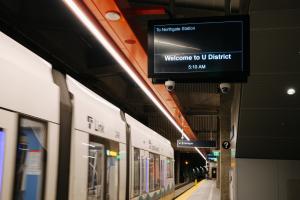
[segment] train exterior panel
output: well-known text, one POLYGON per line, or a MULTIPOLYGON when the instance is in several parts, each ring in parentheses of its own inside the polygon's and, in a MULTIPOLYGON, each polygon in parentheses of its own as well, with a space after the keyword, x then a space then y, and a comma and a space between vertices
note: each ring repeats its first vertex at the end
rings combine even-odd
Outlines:
POLYGON ((79 200, 87 198, 92 199, 96 198, 105 199, 125 199, 126 171, 126 124, 121 118, 120 109, 116 107, 85 87, 69 76, 67 76, 67 83, 69 91, 72 95, 73 115, 72 124, 73 122, 72 139, 70 189, 70 199, 75 200, 79 200))
POLYGON ((44 196, 46 200, 55 200, 56 194, 58 153, 59 133, 59 89, 53 81, 51 72, 52 68, 50 64, 1 32, 0 33, 0 72, 1 76, 0 81, 0 130, 2 135, 0 143, 2 143, 0 151, 1 153, 0 180, 1 184, 0 199, 6 200, 13 199, 18 199, 31 200, 40 199, 44 196))
POLYGON ((130 126, 131 134, 131 156, 130 194, 131 199, 137 200, 150 199, 172 199, 174 190, 174 174, 173 170, 174 162, 174 154, 173 149, 169 141, 164 138, 152 130, 130 116, 126 114, 125 119, 130 126))
POLYGON ((0 86, 1 96, 0 107, 24 114, 32 116, 55 123, 59 123, 59 88, 54 84, 51 73, 51 65, 41 58, 7 36, 0 32, 0 51, 1 73, 0 86))
POLYGON ((120 113, 120 109, 115 106, 107 101, 84 86, 71 77, 67 75, 67 83, 69 91, 73 96, 72 100, 73 106, 73 127, 74 129, 93 134, 97 136, 101 137, 118 142, 122 143, 126 143, 126 127, 125 122, 121 118, 120 113))

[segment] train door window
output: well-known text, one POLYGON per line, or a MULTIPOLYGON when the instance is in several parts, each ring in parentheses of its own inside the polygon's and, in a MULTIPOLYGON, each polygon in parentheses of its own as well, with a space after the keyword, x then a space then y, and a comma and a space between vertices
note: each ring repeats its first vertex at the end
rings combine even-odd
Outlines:
POLYGON ((145 178, 145 192, 148 193, 149 193, 149 152, 147 151, 145 151, 145 172, 144 170, 145 178))
POLYGON ((155 189, 155 155, 153 153, 149 153, 149 190, 152 191, 155 189))
POLYGON ((164 171, 165 163, 165 159, 164 161, 162 158, 160 167, 161 181, 161 188, 164 188, 165 184, 165 169, 164 171))
POLYGON ((140 193, 140 150, 136 148, 134 148, 134 193, 133 191, 134 196, 138 196, 140 193))
POLYGON ((169 158, 167 158, 167 176, 168 178, 172 178, 173 177, 172 172, 173 174, 173 170, 172 167, 173 169, 173 164, 171 159, 169 158))
POLYGON ((118 200, 119 195, 118 191, 119 191, 119 154, 117 150, 115 150, 107 149, 106 152, 107 158, 106 163, 107 163, 106 167, 107 167, 106 171, 107 175, 107 183, 106 196, 106 200, 118 200))
POLYGON ((141 188, 141 194, 142 194, 146 193, 146 171, 145 173, 146 169, 146 159, 145 157, 144 152, 145 151, 141 150, 141 171, 140 169, 141 174, 140 172, 141 178, 141 184, 140 182, 141 188))
POLYGON ((160 189, 160 156, 156 154, 154 156, 154 171, 155 173, 154 178, 155 176, 154 181, 154 189, 156 190, 160 189))
POLYGON ((46 123, 27 118, 21 117, 20 122, 18 137, 17 146, 16 165, 15 180, 15 199, 30 200, 38 200, 42 199, 43 195, 43 187, 46 162, 46 123))
POLYGON ((103 200, 103 193, 104 189, 103 185, 104 173, 104 156, 105 158, 104 151, 104 146, 101 144, 93 142, 90 142, 89 148, 88 165, 88 200, 103 200))
POLYGON ((0 195, 2 192, 2 184, 3 174, 4 158, 5 138, 5 134, 4 130, 0 127, 0 195))

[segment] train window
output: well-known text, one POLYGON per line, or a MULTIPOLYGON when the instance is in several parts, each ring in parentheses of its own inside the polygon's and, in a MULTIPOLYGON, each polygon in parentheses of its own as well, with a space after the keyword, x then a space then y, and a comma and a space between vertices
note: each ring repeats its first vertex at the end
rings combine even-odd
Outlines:
POLYGON ((16 163, 15 182, 15 199, 30 200, 38 200, 43 199, 43 186, 46 162, 46 124, 32 119, 21 117, 20 120, 17 147, 16 163))
POLYGON ((169 158, 167 158, 167 177, 169 178, 173 178, 173 164, 171 159, 169 158))
POLYGON ((2 183, 3 173, 4 157, 5 140, 5 134, 4 130, 0 127, 0 195, 2 191, 2 183))
POLYGON ((154 156, 154 171, 155 173, 154 178, 155 176, 154 181, 154 189, 156 190, 160 189, 160 156, 156 154, 154 156))
POLYGON ((88 165, 88 200, 102 200, 103 198, 103 188, 104 190, 103 184, 103 180, 104 174, 103 176, 104 170, 104 145, 93 142, 90 142, 89 148, 88 165))
MULTIPOLYGON (((144 193, 146 193, 146 180, 147 182, 146 177, 146 158, 144 154, 141 157, 141 191, 142 195, 144 193)), ((142 151, 143 153, 145 152, 143 151, 142 151)))
POLYGON ((134 193, 133 191, 134 195, 134 196, 138 196, 140 193, 140 150, 136 148, 134 148, 134 193))
POLYGON ((161 178, 161 187, 164 188, 165 184, 165 169, 164 171, 165 164, 165 160, 161 160, 160 170, 161 178))
POLYGON ((106 152, 107 158, 106 162, 107 164, 106 166, 107 180, 106 199, 112 200, 116 200, 120 199, 118 198, 119 192, 118 194, 119 188, 119 154, 117 150, 116 149, 112 150, 111 149, 107 149, 106 152))
POLYGON ((149 190, 151 191, 155 190, 155 155, 153 153, 149 153, 149 190))

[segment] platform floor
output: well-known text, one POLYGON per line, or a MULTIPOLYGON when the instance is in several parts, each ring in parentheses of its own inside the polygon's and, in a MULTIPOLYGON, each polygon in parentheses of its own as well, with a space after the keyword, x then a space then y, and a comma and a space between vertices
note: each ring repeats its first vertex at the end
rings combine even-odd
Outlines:
POLYGON ((190 183, 184 186, 179 188, 180 189, 175 190, 175 197, 179 197, 181 195, 185 192, 192 188, 194 185, 194 183, 190 183))
POLYGON ((190 189, 174 200, 220 200, 220 194, 219 189, 216 188, 216 184, 215 181, 211 180, 203 180, 195 186, 190 189))

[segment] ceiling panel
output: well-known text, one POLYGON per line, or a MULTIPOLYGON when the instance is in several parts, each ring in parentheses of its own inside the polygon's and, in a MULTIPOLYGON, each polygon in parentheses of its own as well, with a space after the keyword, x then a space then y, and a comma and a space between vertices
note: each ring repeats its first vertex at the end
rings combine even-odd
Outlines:
POLYGON ((297 27, 285 29, 287 28, 274 29, 262 30, 264 31, 258 30, 252 31, 251 40, 251 75, 259 73, 300 73, 299 63, 300 61, 300 53, 299 55, 300 47, 300 25, 297 29, 297 27))
POLYGON ((300 26, 300 19, 299 21, 300 15, 299 9, 278 10, 253 11, 251 13, 251 18, 250 22, 252 30, 254 27, 255 29, 259 28, 263 29, 283 27, 289 28, 287 27, 295 27, 300 26))
POLYGON ((249 137, 258 139, 264 137, 268 137, 271 139, 276 138, 280 139, 281 138, 300 138, 300 131, 299 127, 300 117, 300 109, 296 110, 281 110, 269 109, 267 110, 242 110, 240 115, 239 132, 238 137, 249 137))
POLYGON ((275 74, 277 75, 272 75, 250 76, 248 82, 248 83, 243 85, 242 99, 241 106, 242 104, 241 111, 245 108, 265 109, 263 108, 276 109, 278 108, 283 109, 300 109, 300 95, 299 90, 294 96, 289 96, 286 92, 287 88, 292 87, 300 90, 300 74, 282 75, 284 74, 275 74))
POLYGON ((298 0, 254 0, 250 1, 250 9, 251 11, 256 10, 274 10, 291 9, 300 8, 300 1, 298 0))
POLYGON ((279 159, 300 159, 300 155, 298 153, 300 149, 300 132, 299 128, 300 116, 300 32, 300 1, 294 0, 280 1, 262 0, 253 0, 250 6, 251 36, 251 51, 250 76, 247 83, 243 84, 242 91, 237 140, 237 146, 236 155, 240 158, 256 158, 279 159), (296 94, 292 96, 286 95, 286 89, 293 86, 296 90, 296 94))
POLYGON ((246 138, 242 137, 238 139, 237 148, 240 150, 236 152, 236 157, 239 158, 246 158, 269 159, 281 159, 296 160, 300 160, 300 154, 297 152, 300 152, 300 139, 273 139, 268 137, 264 138, 246 138))

